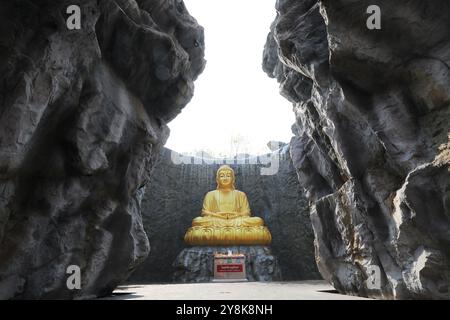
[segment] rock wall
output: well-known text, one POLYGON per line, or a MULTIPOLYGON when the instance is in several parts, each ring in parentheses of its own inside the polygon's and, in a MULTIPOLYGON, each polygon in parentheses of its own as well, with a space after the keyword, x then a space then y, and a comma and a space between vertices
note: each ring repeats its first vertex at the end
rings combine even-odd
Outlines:
POLYGON ((203 69, 203 30, 188 13, 181 0, 107 0, 97 1, 9 0, 0 2, 0 263, 0 299, 60 299, 85 298, 108 294, 146 258, 150 248, 140 213, 140 200, 143 186, 148 182, 149 172, 168 136, 167 122, 174 118, 192 97, 194 80, 203 69), (68 5, 78 5, 81 10, 81 30, 69 30, 66 25, 68 5), (70 264, 81 268, 81 289, 69 290, 66 283, 69 276, 66 272, 70 264))
MULTIPOLYGON (((207 164, 200 158, 187 158, 183 161, 171 150, 163 148, 158 162, 152 171, 151 182, 147 188, 142 203, 143 221, 152 249, 147 259, 130 278, 128 282, 170 282, 176 270, 172 265, 177 257, 186 246, 183 240, 184 234, 191 225, 193 218, 200 215, 203 199, 207 192, 216 188, 215 175, 220 164, 214 163, 207 164)), ((278 259, 283 280, 320 279, 314 260, 313 236, 307 203, 300 189, 292 163, 288 153, 288 147, 286 146, 278 153, 265 155, 259 159, 247 160, 246 164, 230 164, 236 172, 236 188, 247 194, 253 215, 263 218, 273 237, 271 248, 273 254, 278 259), (273 170, 264 171, 264 168, 273 170)))
POLYGON ((315 237, 316 260, 321 274, 341 292, 356 295, 387 298, 450 298, 450 173, 449 168, 450 110, 450 3, 445 0, 428 1, 414 0, 403 1, 305 0, 277 0, 277 15, 269 34, 264 54, 264 70, 280 82, 282 95, 293 102, 296 116, 295 135, 291 142, 291 155, 301 184, 311 204, 311 216, 315 237), (366 23, 368 5, 377 5, 381 10, 381 29, 368 30, 366 23), (377 286, 377 269, 381 285, 377 286))

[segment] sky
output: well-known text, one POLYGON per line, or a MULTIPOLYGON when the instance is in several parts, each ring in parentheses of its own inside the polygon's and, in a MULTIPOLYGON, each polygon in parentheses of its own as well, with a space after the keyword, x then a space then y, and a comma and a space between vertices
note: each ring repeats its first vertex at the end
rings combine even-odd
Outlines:
POLYGON ((242 152, 254 155, 268 152, 267 142, 276 141, 289 142, 292 135, 291 126, 295 121, 292 104, 279 94, 279 85, 276 80, 268 77, 262 69, 262 59, 264 46, 270 26, 276 15, 275 0, 183 0, 190 14, 205 28, 205 57, 207 61, 205 69, 196 81, 193 99, 174 120, 168 124, 171 131, 166 147, 181 153, 191 153, 202 150, 218 155, 231 155, 242 152))

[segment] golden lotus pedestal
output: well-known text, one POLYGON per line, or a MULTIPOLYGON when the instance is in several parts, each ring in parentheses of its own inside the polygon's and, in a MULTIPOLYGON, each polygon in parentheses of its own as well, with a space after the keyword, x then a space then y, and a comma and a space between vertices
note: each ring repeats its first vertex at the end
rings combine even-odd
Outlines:
POLYGON ((195 246, 223 246, 246 245, 263 245, 261 246, 269 245, 272 239, 271 234, 267 227, 263 226, 247 226, 233 227, 195 226, 190 228, 189 228, 185 235, 184 240, 188 245, 195 246))

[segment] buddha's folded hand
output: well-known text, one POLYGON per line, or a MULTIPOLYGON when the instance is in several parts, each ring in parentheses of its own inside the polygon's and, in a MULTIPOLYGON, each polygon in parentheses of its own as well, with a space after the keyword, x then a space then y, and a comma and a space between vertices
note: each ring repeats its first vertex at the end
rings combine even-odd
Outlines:
POLYGON ((223 219, 227 219, 226 213, 224 212, 215 212, 205 211, 205 209, 202 213, 202 216, 207 217, 211 217, 223 219))
POLYGON ((226 213, 226 218, 229 219, 233 219, 238 217, 240 215, 236 213, 226 213))

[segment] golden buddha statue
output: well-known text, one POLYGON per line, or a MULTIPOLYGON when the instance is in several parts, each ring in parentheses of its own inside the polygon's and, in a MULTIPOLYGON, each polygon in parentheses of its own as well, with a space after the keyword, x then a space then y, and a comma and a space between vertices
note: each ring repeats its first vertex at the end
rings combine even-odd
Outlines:
POLYGON ((245 193, 234 188, 235 178, 233 169, 227 165, 223 165, 218 170, 216 175, 217 189, 207 193, 204 199, 201 216, 194 219, 184 238, 185 242, 190 245, 208 245, 212 246, 217 245, 266 245, 270 243, 272 238, 268 229, 264 224, 263 218, 255 217, 251 217, 250 207, 245 193))

